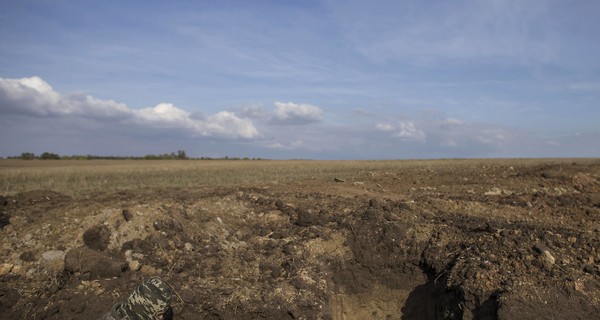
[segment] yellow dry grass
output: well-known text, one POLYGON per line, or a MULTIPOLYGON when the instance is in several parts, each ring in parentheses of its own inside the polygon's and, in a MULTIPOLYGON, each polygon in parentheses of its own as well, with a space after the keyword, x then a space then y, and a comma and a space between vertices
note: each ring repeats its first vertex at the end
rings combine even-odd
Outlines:
POLYGON ((506 165, 531 164, 543 161, 572 161, 568 159, 556 160, 540 160, 534 159, 508 160, 504 159, 492 160, 413 160, 365 161, 260 160, 256 161, 232 160, 54 160, 14 160, 0 160, 0 194, 14 194, 19 192, 42 189, 52 190, 76 197, 93 192, 108 192, 121 190, 147 188, 174 188, 275 185, 295 182, 300 183, 307 180, 319 180, 330 181, 335 177, 350 179, 357 174, 372 171, 396 171, 416 167, 433 168, 440 166, 506 165))

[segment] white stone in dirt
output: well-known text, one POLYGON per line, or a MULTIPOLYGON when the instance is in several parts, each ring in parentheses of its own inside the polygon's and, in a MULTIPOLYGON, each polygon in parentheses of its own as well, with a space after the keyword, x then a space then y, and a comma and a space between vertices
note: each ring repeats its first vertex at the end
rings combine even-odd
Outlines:
POLYGON ((194 247, 193 246, 191 243, 188 242, 184 244, 184 247, 186 251, 192 251, 194 247))
POLYGON ((488 191, 484 193, 484 195, 489 196, 510 195, 514 194, 513 193, 512 191, 498 188, 499 187, 494 187, 488 191))
POLYGON ((64 260, 65 254, 67 254, 63 251, 59 250, 51 250, 42 253, 42 258, 45 260, 50 262, 58 260, 64 260))
POLYGON ((553 256, 548 250, 544 250, 542 253, 542 260, 546 267, 550 267, 553 265, 554 265, 556 259, 553 256))
POLYGON ((45 265, 51 269, 54 270, 59 271, 63 269, 64 269, 64 260, 66 253, 66 252, 59 250, 51 250, 43 253, 42 254, 42 259, 45 265))
POLYGON ((124 254, 125 258, 127 262, 130 262, 132 258, 132 250, 126 250, 124 254))

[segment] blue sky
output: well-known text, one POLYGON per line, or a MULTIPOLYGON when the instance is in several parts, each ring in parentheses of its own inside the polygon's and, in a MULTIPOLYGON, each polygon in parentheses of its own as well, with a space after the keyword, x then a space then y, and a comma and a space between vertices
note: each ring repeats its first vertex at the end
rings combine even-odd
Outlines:
POLYGON ((3 0, 0 7, 0 157, 29 152, 39 153, 140 155, 185 150, 192 156, 241 156, 275 158, 366 159, 473 157, 600 157, 600 63, 600 2, 596 1, 251 1, 58 1, 3 0))

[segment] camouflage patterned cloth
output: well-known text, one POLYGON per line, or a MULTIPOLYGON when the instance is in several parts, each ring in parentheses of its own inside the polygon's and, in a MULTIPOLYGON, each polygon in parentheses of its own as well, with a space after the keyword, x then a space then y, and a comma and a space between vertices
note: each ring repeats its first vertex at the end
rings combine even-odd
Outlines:
POLYGON ((99 320, 171 320, 173 317, 173 312, 170 306, 172 296, 172 292, 168 285, 158 278, 149 278, 137 287, 125 302, 115 304, 108 313, 102 316, 99 320))

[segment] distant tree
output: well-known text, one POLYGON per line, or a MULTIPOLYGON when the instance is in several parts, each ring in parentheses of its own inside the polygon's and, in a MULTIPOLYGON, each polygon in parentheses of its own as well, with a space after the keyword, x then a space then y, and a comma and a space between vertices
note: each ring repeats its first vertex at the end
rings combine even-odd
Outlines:
POLYGON ((57 154, 46 152, 45 152, 40 155, 40 159, 45 160, 56 160, 60 159, 60 156, 57 154))
POLYGON ((35 154, 33 153, 25 152, 21 154, 20 158, 23 160, 31 160, 35 159, 35 154))
POLYGON ((184 160, 184 159, 188 159, 188 158, 185 151, 183 150, 178 150, 177 155, 177 159, 184 160))

